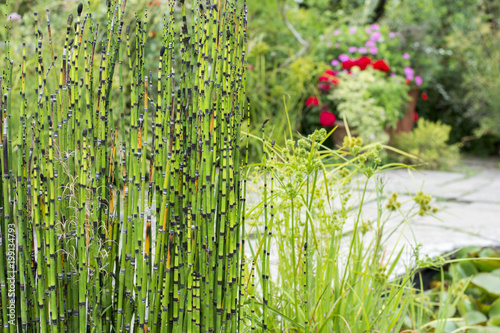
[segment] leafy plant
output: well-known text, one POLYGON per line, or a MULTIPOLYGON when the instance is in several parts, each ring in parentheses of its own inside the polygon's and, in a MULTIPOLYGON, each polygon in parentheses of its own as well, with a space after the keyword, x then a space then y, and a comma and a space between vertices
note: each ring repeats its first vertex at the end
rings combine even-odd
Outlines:
MULTIPOLYGON (((272 69, 266 61, 266 44, 259 43, 250 51, 249 62, 253 64, 248 71, 248 92, 251 102, 250 106, 251 124, 250 132, 257 137, 261 135, 261 124, 267 119, 271 119, 268 125, 271 130, 271 134, 278 144, 284 145, 284 136, 276 134, 285 132, 290 124, 296 129, 301 128, 301 114, 297 111, 302 108, 307 92, 315 91, 316 87, 312 83, 322 70, 323 64, 313 62, 310 57, 300 57, 293 60, 286 67, 280 68, 276 63, 272 69), (281 116, 288 110, 289 119, 281 116)), ((263 153, 260 145, 250 142, 250 157, 252 161, 261 161, 263 153)))
POLYGON ((460 75, 457 66, 464 58, 465 54, 456 54, 447 42, 447 38, 453 34, 453 30, 459 26, 468 27, 472 30, 477 28, 474 22, 478 16, 481 20, 486 19, 484 12, 480 11, 480 1, 459 0, 455 1, 445 0, 416 0, 411 2, 391 1, 387 7, 386 23, 392 30, 400 33, 400 39, 401 47, 411 54, 411 65, 418 69, 420 74, 423 78, 423 88, 435 90, 443 89, 445 94, 450 94, 449 87, 460 75), (445 78, 446 71, 453 75, 445 78))
MULTIPOLYGON (((438 331, 447 333, 460 331, 481 332, 500 332, 500 254, 497 250, 490 248, 481 248, 474 246, 470 246, 461 249, 449 255, 454 259, 441 260, 439 267, 428 268, 429 272, 437 270, 433 275, 427 289, 414 297, 415 302, 410 308, 413 315, 413 320, 417 319, 421 324, 422 332, 438 331)), ((407 317, 407 324, 412 320, 407 317)), ((409 323, 408 328, 413 327, 409 323)))
POLYGON ((498 78, 500 74, 500 48, 498 44, 500 41, 500 32, 492 29, 487 26, 483 26, 482 32, 479 38, 482 42, 477 47, 469 60, 463 83, 469 90, 466 96, 466 101, 470 103, 471 107, 469 111, 469 116, 479 122, 479 128, 477 128, 474 134, 479 137, 486 135, 492 135, 500 140, 500 98, 498 92, 500 88, 500 79, 498 78))
POLYGON ((418 64, 419 72, 423 79, 422 87, 428 95, 428 100, 418 99, 417 111, 420 116, 433 121, 439 120, 445 124, 452 126, 453 130, 450 135, 450 143, 460 143, 463 150, 478 155, 487 156, 491 154, 498 154, 499 142, 498 137, 488 134, 478 138, 477 134, 485 134, 477 132, 483 115, 489 112, 492 114, 496 107, 489 109, 486 105, 496 98, 487 91, 493 91, 496 70, 494 56, 490 58, 490 49, 497 49, 498 38, 486 31, 497 30, 500 9, 496 1, 442 0, 416 0, 412 1, 391 1, 387 8, 385 20, 390 27, 402 34, 401 44, 412 54, 412 65, 418 64), (485 67, 491 67, 491 72, 485 67))
POLYGON ((266 153, 263 163, 253 173, 254 185, 250 190, 248 205, 249 213, 246 220, 246 230, 252 237, 248 244, 249 257, 245 267, 247 299, 245 312, 247 325, 252 329, 261 329, 271 332, 361 332, 365 331, 398 332, 403 324, 403 316, 410 302, 412 268, 403 276, 394 279, 394 270, 402 252, 384 251, 385 243, 390 234, 398 233, 398 227, 389 227, 385 222, 392 218, 400 218, 402 223, 424 209, 426 214, 433 213, 428 201, 422 201, 422 196, 400 204, 394 195, 385 209, 382 185, 374 175, 391 167, 381 165, 380 154, 384 146, 372 144, 363 147, 359 138, 346 138, 344 146, 339 152, 321 146, 328 137, 325 130, 321 129, 307 137, 287 141, 286 146, 280 147, 266 140, 262 142, 266 153), (364 204, 369 201, 376 203, 377 213, 372 217, 365 212, 364 204), (341 162, 329 163, 333 157, 341 162), (368 184, 375 186, 370 191, 368 184))
POLYGON ((397 77, 386 77, 385 73, 368 68, 362 71, 355 67, 352 70, 352 74, 344 73, 339 74, 340 83, 335 88, 329 97, 336 103, 340 118, 345 117, 350 125, 355 128, 355 131, 365 142, 376 141, 387 143, 389 139, 386 129, 396 126, 398 120, 402 117, 409 98, 408 93, 409 87, 397 77))
POLYGON ((459 149, 458 144, 448 144, 451 126, 443 124, 440 121, 434 122, 421 118, 417 121, 417 126, 411 133, 400 133, 395 136, 394 141, 396 147, 414 156, 418 156, 418 159, 410 158, 407 156, 399 156, 397 159, 403 162, 414 164, 424 163, 426 168, 437 169, 450 169, 459 161, 459 149))

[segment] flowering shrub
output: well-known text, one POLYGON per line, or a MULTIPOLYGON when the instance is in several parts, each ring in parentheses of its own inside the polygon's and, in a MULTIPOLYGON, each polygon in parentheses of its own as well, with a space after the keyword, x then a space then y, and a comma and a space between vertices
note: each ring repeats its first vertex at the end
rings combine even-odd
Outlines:
MULTIPOLYGON (((410 65, 410 54, 401 50, 400 46, 401 42, 399 34, 390 31, 386 28, 374 25, 362 29, 354 27, 334 30, 331 34, 323 36, 331 42, 327 46, 330 55, 335 56, 331 61, 332 68, 325 71, 318 79, 318 87, 319 97, 312 96, 306 101, 307 113, 305 118, 310 124, 331 127, 335 125, 335 120, 345 116, 348 122, 359 136, 368 141, 373 140, 387 142, 389 138, 386 130, 396 126, 398 121, 404 116, 409 98, 408 94, 411 87, 420 86, 423 80, 410 65)), ((425 102, 428 95, 424 92, 421 97, 425 102)), ((418 121, 418 115, 414 114, 413 122, 418 121)))
POLYGON ((381 142, 388 142, 389 137, 385 130, 391 127, 395 127, 398 120, 402 117, 404 109, 409 98, 408 93, 409 87, 404 83, 403 79, 397 76, 387 76, 384 71, 374 69, 370 66, 363 70, 356 66, 351 69, 351 73, 346 72, 339 75, 341 83, 329 94, 328 98, 336 103, 339 116, 346 118, 350 126, 354 127, 354 131, 366 142, 375 140, 381 142))
POLYGON ((344 70, 349 69, 356 66, 363 70, 370 64, 369 59, 373 59, 371 65, 376 69, 391 73, 391 75, 398 75, 403 77, 410 83, 416 86, 420 86, 423 81, 411 66, 411 56, 401 48, 402 42, 402 38, 400 34, 396 32, 391 32, 388 27, 373 24, 365 27, 345 27, 341 29, 336 29, 325 34, 322 38, 326 52, 325 57, 332 59, 332 66, 336 67, 340 64, 344 70))
MULTIPOLYGON (((368 142, 374 140, 381 142, 389 142, 388 130, 396 127, 398 123, 405 115, 408 107, 409 95, 410 90, 421 85, 423 80, 418 71, 411 66, 412 55, 401 48, 404 40, 399 33, 392 32, 387 28, 375 24, 363 28, 355 27, 336 29, 322 36, 324 45, 320 45, 320 50, 326 50, 324 57, 329 60, 331 67, 327 69, 318 77, 317 88, 317 93, 305 101, 305 110, 301 125, 303 133, 311 133, 319 126, 330 128, 335 127, 337 119, 346 118, 354 133, 368 142)), ((424 90, 419 97, 426 102, 428 97, 424 90)), ((414 113, 410 121, 417 122, 418 114, 414 113)), ((412 96, 417 96, 415 90, 412 96)))
POLYGON ((306 109, 301 124, 302 132, 307 133, 312 133, 318 126, 327 127, 333 127, 337 119, 336 110, 335 112, 336 106, 328 101, 327 96, 340 82, 338 75, 340 71, 334 70, 326 70, 318 79, 318 85, 317 87, 321 97, 311 96, 306 99, 305 104, 306 109))

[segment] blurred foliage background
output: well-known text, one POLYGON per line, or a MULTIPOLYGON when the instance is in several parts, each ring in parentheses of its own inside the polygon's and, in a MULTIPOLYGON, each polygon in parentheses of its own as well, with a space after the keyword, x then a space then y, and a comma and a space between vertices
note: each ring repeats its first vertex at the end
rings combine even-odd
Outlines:
MULTIPOLYGON (((353 26, 362 27, 376 23, 388 31, 398 32, 400 47, 412 54, 411 65, 424 80, 419 89, 427 98, 418 98, 416 110, 420 117, 450 126, 449 145, 459 145, 462 152, 481 156, 498 155, 500 148, 500 34, 499 30, 500 2, 495 0, 259 0, 247 0, 249 19, 248 93, 251 100, 251 132, 259 136, 264 120, 270 118, 266 134, 282 145, 287 139, 283 133, 288 133, 288 118, 295 133, 307 134, 312 130, 304 125, 308 110, 303 106, 307 98, 318 94, 318 78, 329 66, 332 56, 331 31, 353 26), (284 111, 288 109, 289 119, 284 111)), ((32 0, 10 1, 6 7, 5 0, 0 5, 0 38, 3 42, 6 36, 5 21, 11 24, 10 59, 20 59, 23 40, 27 44, 29 52, 34 51, 34 19, 33 12, 37 11, 42 32, 46 34, 46 9, 50 10, 53 44, 54 48, 62 47, 67 17, 61 13, 76 12, 77 1, 32 0)), ((163 37, 159 34, 163 11, 167 9, 167 0, 142 1, 130 0, 127 4, 127 22, 133 23, 134 14, 141 18, 148 12, 148 42, 146 56, 152 58, 145 62, 154 65, 163 37)), ((100 13, 99 21, 106 22, 105 11, 97 0, 85 2, 85 10, 100 13)), ((6 58, 6 43, 0 43, 0 55, 2 72, 10 67, 6 58)), ((260 157, 260 145, 256 143, 252 145, 252 158, 260 157)), ((13 86, 18 83, 18 62, 14 62, 13 86)), ((34 63, 28 69, 34 70, 34 63)))
POLYGON ((423 80, 420 91, 426 94, 427 101, 421 98, 417 100, 416 110, 420 117, 451 126, 449 137, 450 150, 458 145, 463 152, 481 156, 498 155, 500 146, 500 100, 500 37, 498 29, 498 19, 500 12, 500 2, 493 0, 386 0, 368 0, 346 1, 336 0, 269 1, 249 0, 250 23, 252 40, 249 63, 255 66, 250 88, 254 98, 264 95, 260 102, 253 105, 253 114, 257 123, 273 115, 275 128, 280 132, 283 125, 283 95, 285 95, 289 112, 294 120, 294 129, 300 132, 305 114, 303 104, 306 98, 315 93, 317 78, 331 60, 328 49, 332 47, 330 39, 331 31, 351 26, 363 26, 376 23, 400 34, 401 49, 407 50, 412 54, 411 63, 423 80))

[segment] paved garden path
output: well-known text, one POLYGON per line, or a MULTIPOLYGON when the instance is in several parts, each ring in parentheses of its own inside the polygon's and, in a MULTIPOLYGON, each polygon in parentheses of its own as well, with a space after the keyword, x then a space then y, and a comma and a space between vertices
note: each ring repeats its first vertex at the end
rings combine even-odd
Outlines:
MULTIPOLYGON (((500 170, 498 166, 500 160, 467 159, 463 161, 462 166, 454 172, 430 171, 410 171, 406 169, 391 170, 379 175, 384 183, 384 190, 387 195, 398 193, 398 201, 403 202, 402 211, 412 204, 412 196, 420 191, 432 195, 431 205, 440 209, 434 216, 423 216, 415 215, 406 221, 398 214, 393 214, 386 224, 385 235, 392 228, 398 230, 385 241, 386 253, 397 252, 403 247, 403 255, 393 274, 399 275, 404 272, 408 265, 413 265, 415 258, 415 245, 420 244, 420 259, 424 259, 426 255, 433 257, 449 252, 464 246, 473 245, 484 247, 489 246, 500 246, 500 170)), ((376 219, 377 213, 373 190, 363 205, 363 219, 376 219)), ((279 260, 277 254, 276 244, 271 245, 271 276, 276 276, 279 260)), ((347 252, 349 248, 347 236, 346 243, 342 248, 347 252)), ((259 241, 252 238, 251 243, 256 247, 259 241)), ((348 222, 343 231, 350 231, 348 222)), ((374 232, 366 234, 367 238, 373 237, 374 232)), ((372 191, 375 185, 371 183, 368 187, 372 191)), ((359 190, 358 195, 358 200, 361 195, 359 190)), ((384 200, 384 206, 388 201, 384 200)))
POLYGON ((411 247, 416 243, 422 245, 420 249, 421 258, 426 255, 433 257, 467 245, 488 246, 500 246, 500 170, 498 166, 500 160, 494 159, 468 159, 463 161, 463 165, 455 172, 425 171, 418 172, 405 170, 391 170, 381 176, 386 180, 385 191, 389 193, 396 192, 403 195, 414 194, 421 190, 426 194, 431 194, 433 198, 431 205, 440 209, 435 216, 414 217, 409 222, 409 228, 403 232, 403 240, 398 246, 406 244, 408 257, 412 254, 411 247))

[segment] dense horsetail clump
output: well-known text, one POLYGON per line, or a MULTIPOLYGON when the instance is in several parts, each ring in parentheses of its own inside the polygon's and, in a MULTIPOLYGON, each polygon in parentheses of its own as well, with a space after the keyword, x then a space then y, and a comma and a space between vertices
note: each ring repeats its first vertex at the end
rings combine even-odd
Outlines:
POLYGON ((157 73, 146 73, 147 14, 127 26, 124 22, 127 0, 107 0, 107 21, 99 22, 81 3, 69 17, 61 52, 53 45, 48 10, 45 16, 34 14, 34 32, 37 42, 32 48, 22 45, 23 58, 10 60, 10 42, 6 43, 0 81, 1 98, 0 141, 1 188, 0 201, 0 323, 6 332, 100 332, 121 331, 170 332, 236 332, 243 319, 240 309, 243 257, 244 172, 246 161, 239 148, 246 144, 240 130, 248 108, 245 92, 246 5, 235 0, 171 0, 159 7, 164 17, 161 51, 152 58, 159 59, 157 73), (26 86, 29 75, 35 76, 37 86, 26 86), (17 88, 13 83, 18 67, 20 84, 17 88), (26 68, 31 56, 37 68, 26 68), (30 89, 35 91, 36 99, 27 98, 30 89))

